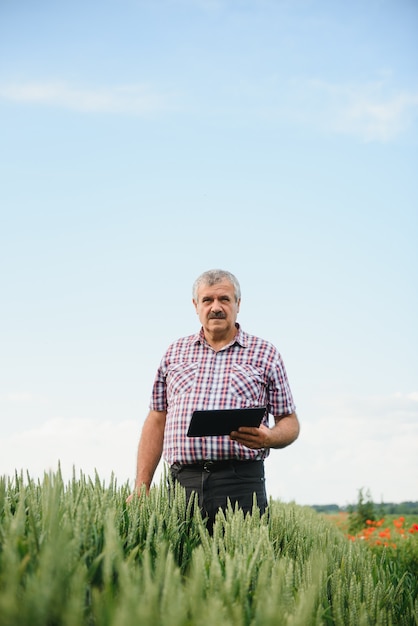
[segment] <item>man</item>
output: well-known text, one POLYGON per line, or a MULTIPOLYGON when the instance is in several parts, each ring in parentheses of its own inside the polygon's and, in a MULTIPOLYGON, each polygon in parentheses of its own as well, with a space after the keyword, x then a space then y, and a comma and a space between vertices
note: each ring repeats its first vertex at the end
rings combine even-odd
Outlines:
POLYGON ((283 448, 295 441, 299 433, 299 424, 284 365, 276 347, 262 339, 245 333, 236 321, 241 301, 240 287, 235 275, 223 270, 209 270, 198 277, 193 286, 193 303, 202 326, 197 334, 179 339, 170 346, 162 360, 155 379, 149 413, 144 423, 138 448, 136 486, 138 492, 144 484, 148 492, 162 454, 169 466, 173 479, 178 481, 185 487, 187 496, 197 492, 199 505, 211 528, 219 508, 226 509, 229 500, 234 507, 236 503, 245 512, 251 511, 255 494, 260 511, 264 511, 267 506, 263 462, 271 448, 283 448), (265 405, 268 413, 274 416, 274 425, 269 427, 267 413, 259 427, 241 427, 227 436, 187 437, 187 431, 193 411, 197 409, 220 409, 245 408, 265 405))

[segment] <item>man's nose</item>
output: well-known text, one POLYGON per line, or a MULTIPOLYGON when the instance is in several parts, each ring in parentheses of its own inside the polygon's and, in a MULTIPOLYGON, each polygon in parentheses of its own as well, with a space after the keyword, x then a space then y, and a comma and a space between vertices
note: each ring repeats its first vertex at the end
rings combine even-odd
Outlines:
POLYGON ((215 299, 216 300, 213 300, 212 306, 211 308, 213 312, 218 312, 222 310, 221 305, 219 301, 215 299))

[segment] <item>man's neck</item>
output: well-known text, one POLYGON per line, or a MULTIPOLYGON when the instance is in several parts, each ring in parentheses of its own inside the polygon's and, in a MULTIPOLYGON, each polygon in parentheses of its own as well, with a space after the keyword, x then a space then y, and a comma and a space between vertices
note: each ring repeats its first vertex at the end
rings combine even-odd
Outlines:
POLYGON ((231 332, 226 335, 219 335, 216 333, 210 334, 204 331, 205 340, 216 352, 222 350, 226 346, 231 343, 236 336, 238 332, 238 328, 236 328, 231 332))

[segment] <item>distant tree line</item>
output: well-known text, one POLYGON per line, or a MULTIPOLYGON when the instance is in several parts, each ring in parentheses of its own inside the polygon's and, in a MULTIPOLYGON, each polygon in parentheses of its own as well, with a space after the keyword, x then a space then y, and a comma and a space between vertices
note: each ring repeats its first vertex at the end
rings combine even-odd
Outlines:
POLYGON ((418 515, 418 501, 406 501, 399 503, 386 502, 374 503, 368 496, 365 500, 362 489, 360 490, 358 503, 345 506, 340 506, 336 504, 311 505, 311 508, 320 513, 330 513, 347 512, 351 514, 358 512, 369 519, 375 519, 383 517, 386 515, 418 515))
POLYGON ((409 514, 418 514, 418 502, 408 501, 397 504, 395 503, 384 503, 376 505, 376 509, 384 514, 408 515, 409 514))

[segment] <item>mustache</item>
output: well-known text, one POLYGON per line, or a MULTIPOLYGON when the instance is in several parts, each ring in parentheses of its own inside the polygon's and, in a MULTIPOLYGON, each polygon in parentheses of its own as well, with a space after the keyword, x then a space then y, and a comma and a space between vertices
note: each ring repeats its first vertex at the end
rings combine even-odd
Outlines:
POLYGON ((222 312, 212 312, 208 314, 208 319, 225 319, 226 317, 226 315, 222 312))

